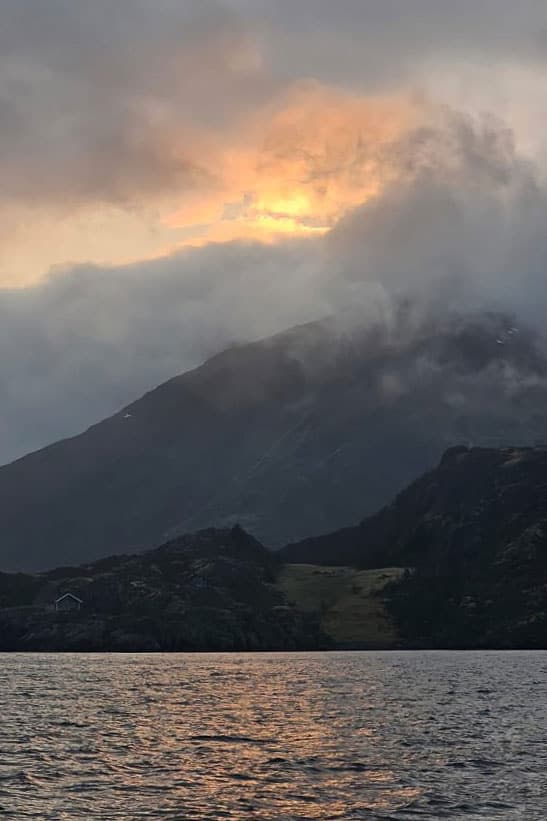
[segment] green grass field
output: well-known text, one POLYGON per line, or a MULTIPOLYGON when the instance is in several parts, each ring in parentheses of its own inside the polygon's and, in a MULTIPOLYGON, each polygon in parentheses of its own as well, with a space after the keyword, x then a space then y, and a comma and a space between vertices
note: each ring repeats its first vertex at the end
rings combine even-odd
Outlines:
POLYGON ((288 599, 303 611, 319 613, 324 631, 341 647, 348 646, 384 647, 393 646, 397 640, 397 633, 382 600, 381 591, 388 583, 399 579, 405 568, 385 568, 370 570, 359 570, 349 567, 333 567, 303 564, 288 564, 283 568, 278 583, 288 599))

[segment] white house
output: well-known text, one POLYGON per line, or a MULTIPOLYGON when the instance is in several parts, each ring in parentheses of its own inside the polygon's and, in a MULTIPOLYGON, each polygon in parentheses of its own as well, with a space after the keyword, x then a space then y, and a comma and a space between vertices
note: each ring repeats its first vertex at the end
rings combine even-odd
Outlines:
POLYGON ((81 598, 69 592, 62 595, 55 600, 55 607, 56 611, 69 611, 80 610, 83 602, 81 598))

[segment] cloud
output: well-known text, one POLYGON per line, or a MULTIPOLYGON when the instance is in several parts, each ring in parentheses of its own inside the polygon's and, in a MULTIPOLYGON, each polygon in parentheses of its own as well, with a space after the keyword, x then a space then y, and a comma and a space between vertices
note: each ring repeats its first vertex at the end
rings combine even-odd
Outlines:
POLYGON ((410 107, 400 101, 376 101, 295 76, 281 78, 264 53, 267 27, 222 3, 125 0, 84 4, 60 0, 38 5, 32 0, 0 0, 0 216, 5 227, 0 236, 0 284, 23 284, 43 276, 51 266, 75 261, 124 262, 143 256, 161 256, 178 245, 244 237, 267 238, 281 233, 312 232, 327 228, 343 210, 362 200, 367 187, 374 188, 373 153, 407 115, 410 107))
POLYGON ((499 84, 509 63, 544 65, 547 39, 547 10, 542 0, 525 0, 519 6, 509 0, 458 0, 457 4, 444 0, 342 0, 334 4, 329 0, 297 0, 291 3, 272 3, 267 0, 231 0, 229 5, 237 10, 261 33, 265 57, 278 77, 312 77, 321 82, 334 83, 370 94, 433 83, 440 70, 456 76, 469 67, 473 78, 465 77, 469 92, 474 93, 477 86, 477 72, 487 68, 488 79, 481 89, 485 95, 499 84))
POLYGON ((255 235, 265 238, 284 233, 311 233, 330 228, 344 212, 377 193, 390 177, 391 145, 424 117, 423 107, 397 97, 369 98, 308 82, 294 86, 247 119, 245 132, 217 154, 217 166, 223 183, 213 195, 208 191, 171 217, 171 222, 184 224, 202 212, 212 224, 207 237, 226 238, 255 235))
POLYGON ((443 108, 435 125, 406 134, 394 148, 396 156, 392 166, 400 168, 400 176, 383 190, 381 195, 363 204, 341 219, 326 239, 332 267, 336 272, 332 286, 339 292, 342 280, 358 292, 363 282, 375 281, 390 294, 419 303, 426 312, 448 304, 459 310, 468 310, 478 306, 502 310, 516 310, 538 324, 547 305, 542 286, 547 266, 547 243, 541 226, 547 216, 547 194, 542 175, 535 165, 518 154, 507 127, 491 119, 473 119, 443 108))
POLYGON ((26 201, 30 198, 70 205, 89 200, 128 203, 169 188, 182 190, 214 185, 214 171, 200 159, 209 132, 229 127, 240 111, 252 105, 258 95, 265 93, 260 68, 256 63, 253 44, 243 22, 212 1, 184 4, 163 0, 153 4, 136 0, 117 0, 116 4, 100 0, 91 4, 58 0, 43 4, 28 0, 2 0, 0 7, 0 82, 2 197, 26 201), (223 99, 230 99, 230 106, 222 105, 223 99))
POLYGON ((543 3, 525 0, 518 7, 506 0, 463 0, 457 4, 432 0, 347 0, 334 4, 326 0, 272 3, 261 0, 156 0, 98 0, 90 4, 79 0, 0 0, 0 267, 0 284, 23 284, 45 275, 51 266, 76 261, 123 263, 146 256, 160 256, 183 244, 239 238, 274 238, 279 234, 320 232, 383 185, 390 173, 386 148, 433 99, 477 110, 499 108, 510 119, 516 142, 537 156, 544 151, 542 112, 547 101, 542 78, 545 66, 547 13, 543 3))
MULTIPOLYGON (((425 117, 427 107, 399 97, 370 98, 309 82, 294 85, 246 115, 244 128, 225 132, 222 141, 208 134, 195 141, 203 169, 210 168, 211 173, 196 173, 192 183, 181 187, 174 172, 166 182, 156 168, 147 169, 158 187, 155 197, 144 189, 123 207, 118 203, 80 202, 61 220, 55 194, 49 188, 41 192, 49 204, 38 210, 20 203, 0 206, 5 225, 13 226, 0 241, 0 280, 12 285, 39 278, 51 265, 67 263, 72 260, 126 262, 145 256, 160 256, 178 246, 250 238, 273 241, 281 235, 318 234, 328 230, 344 212, 377 193, 393 174, 393 143, 425 117)), ((86 174, 92 176, 94 163, 80 158, 86 174)), ((68 190, 75 178, 59 177, 59 184, 68 190)), ((139 170, 132 182, 144 184, 143 172, 139 170)), ((168 153, 163 157, 167 164, 171 161, 168 153)))
POLYGON ((505 128, 442 111, 435 126, 407 135, 393 148, 401 176, 343 218, 324 237, 290 238, 271 244, 240 241, 190 249, 156 260, 115 267, 80 266, 56 273, 32 288, 0 291, 0 388, 3 398, 0 455, 5 460, 60 436, 76 432, 164 379, 193 366, 233 342, 262 337, 292 325, 332 313, 345 323, 381 322, 400 343, 399 306, 405 301, 411 309, 405 333, 410 336, 432 318, 441 323, 458 311, 508 310, 541 328, 547 305, 545 278, 547 263, 547 194, 533 166, 519 157, 505 128))
POLYGON ((537 0, 526 0, 517 7, 506 0, 462 0, 457 4, 427 0, 344 1, 334 5, 328 0, 302 0, 292 3, 197 0, 180 4, 171 0, 97 0, 92 4, 75 0, 0 0, 0 168, 3 179, 1 199, 69 208, 92 202, 108 202, 127 207, 167 192, 213 192, 225 184, 217 162, 224 146, 239 143, 257 112, 265 111, 305 81, 366 96, 380 92, 399 95, 428 86, 430 76, 460 64, 483 66, 485 52, 493 62, 489 76, 483 79, 485 102, 499 82, 500 66, 510 60, 544 65, 547 39, 547 9, 537 0))

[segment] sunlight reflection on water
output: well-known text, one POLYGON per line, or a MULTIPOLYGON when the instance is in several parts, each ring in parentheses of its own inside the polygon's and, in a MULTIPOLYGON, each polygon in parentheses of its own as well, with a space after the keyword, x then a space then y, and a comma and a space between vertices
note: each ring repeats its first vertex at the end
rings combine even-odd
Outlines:
POLYGON ((471 819, 545 819, 547 786, 547 653, 414 653, 160 654, 154 655, 0 654, 0 751, 0 816, 15 819, 189 819, 272 819, 464 818, 471 819))

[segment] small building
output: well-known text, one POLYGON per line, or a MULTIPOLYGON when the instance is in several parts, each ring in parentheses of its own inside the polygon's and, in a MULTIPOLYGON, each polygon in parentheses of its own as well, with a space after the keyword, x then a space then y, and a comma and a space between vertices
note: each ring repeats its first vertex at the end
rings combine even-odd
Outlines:
POLYGON ((69 592, 62 595, 55 600, 55 610, 63 612, 80 610, 84 601, 77 596, 69 592))

